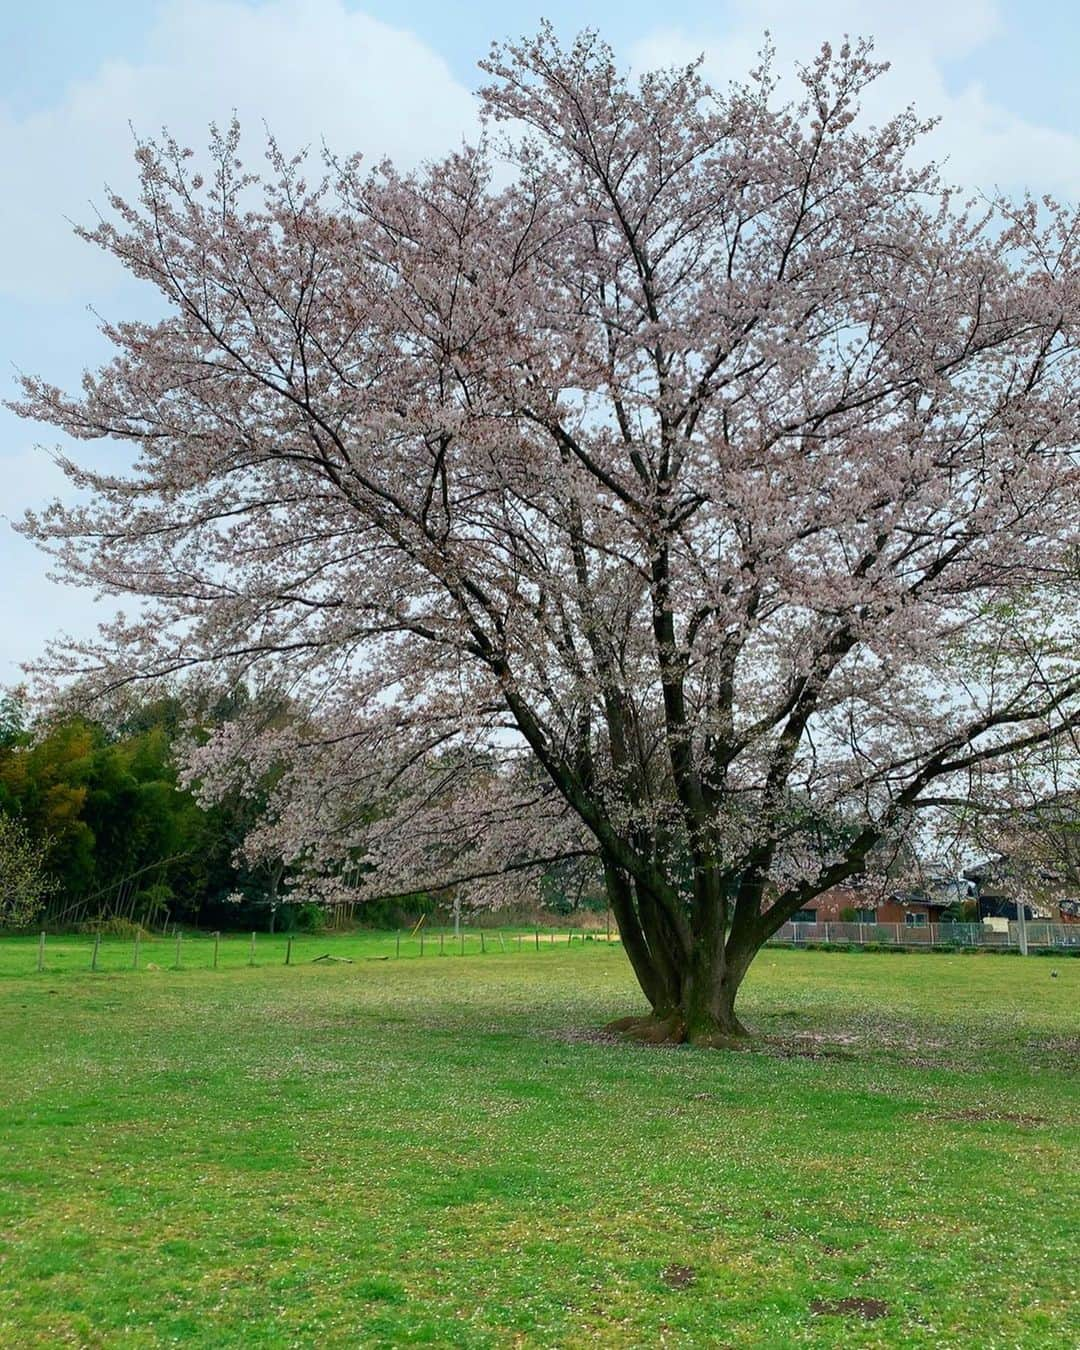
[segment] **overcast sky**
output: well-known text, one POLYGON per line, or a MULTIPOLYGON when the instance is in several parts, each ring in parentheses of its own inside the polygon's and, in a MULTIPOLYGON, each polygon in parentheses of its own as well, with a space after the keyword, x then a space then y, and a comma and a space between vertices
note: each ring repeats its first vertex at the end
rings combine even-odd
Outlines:
MULTIPOLYGON (((266 120, 285 149, 325 141, 336 150, 413 162, 452 147, 474 129, 475 62, 493 40, 533 31, 543 14, 568 36, 584 21, 599 28, 627 63, 638 69, 704 54, 710 75, 717 81, 747 73, 767 28, 787 63, 846 33, 873 35, 893 68, 876 97, 884 111, 914 102, 922 115, 942 117, 930 151, 947 159, 947 177, 968 187, 1080 196, 1080 5, 1074 0, 672 0, 661 6, 636 0, 450 3, 446 0, 48 0, 22 5, 0 0, 0 160, 6 175, 0 219, 0 393, 15 395, 14 370, 25 369, 72 388, 84 368, 106 357, 94 313, 115 319, 146 311, 148 301, 115 265, 72 236, 70 220, 90 221, 105 183, 122 190, 131 184, 132 131, 151 135, 164 125, 192 146, 205 145, 207 124, 237 114, 256 136, 266 120)), ((46 559, 11 531, 9 522, 64 489, 47 453, 57 436, 0 411, 0 685, 21 679, 19 667, 59 631, 88 632, 97 619, 92 597, 48 581, 46 559)), ((93 443, 78 447, 83 456, 108 453, 93 443)))

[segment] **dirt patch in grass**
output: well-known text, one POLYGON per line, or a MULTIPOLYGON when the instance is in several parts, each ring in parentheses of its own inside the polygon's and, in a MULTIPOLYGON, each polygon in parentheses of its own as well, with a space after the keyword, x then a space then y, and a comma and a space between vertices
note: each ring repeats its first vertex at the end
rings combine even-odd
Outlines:
POLYGON ((804 1058, 813 1060, 830 1059, 854 1059, 858 1057, 851 1047, 860 1043, 857 1037, 841 1033, 830 1035, 814 1033, 799 1034, 781 1037, 763 1037, 750 1043, 749 1048, 781 1059, 804 1058))
MULTIPOLYGON (((707 1047, 761 1054, 779 1058, 838 1059, 853 1059, 858 1057, 852 1047, 861 1043, 858 1037, 841 1033, 833 1034, 799 1033, 791 1036, 753 1036, 707 1047)), ((675 1041, 659 1030, 656 1036, 627 1034, 613 1024, 598 1028, 579 1027, 558 1029, 548 1033, 551 1039, 568 1044, 614 1045, 638 1047, 651 1050, 677 1050, 686 1048, 686 1043, 675 1041)))
POLYGON ((628 1036, 611 1030, 606 1026, 593 1028, 584 1027, 559 1029, 548 1033, 551 1039, 568 1044, 585 1044, 615 1046, 668 1051, 686 1049, 685 1045, 672 1040, 657 1040, 628 1036))
POLYGON ((968 1108, 958 1111, 945 1113, 925 1114, 919 1119, 943 1122, 980 1122, 1005 1123, 1028 1127, 1034 1127, 1047 1123, 1045 1117, 1030 1114, 1003 1112, 974 1108, 968 1108))
POLYGON ((884 1300, 858 1297, 849 1297, 834 1300, 814 1299, 810 1305, 811 1312, 817 1315, 843 1315, 856 1316, 867 1321, 879 1319, 887 1315, 889 1310, 888 1304, 884 1300))
POLYGON ((922 1070, 945 1070, 951 1073, 972 1075, 978 1072, 977 1068, 969 1063, 958 1059, 945 1056, 933 1057, 915 1054, 900 1056, 900 1063, 906 1068, 922 1070))
POLYGON ((1039 1049, 1049 1062, 1059 1066, 1080 1067, 1080 1037, 1057 1037, 1040 1039, 1039 1049))
POLYGON ((676 1264, 671 1264, 664 1269, 661 1276, 663 1281, 670 1289, 677 1290, 688 1288, 695 1282, 696 1274, 693 1267, 676 1264))
POLYGON ((627 1043, 618 1036, 601 1028, 580 1027, 560 1029, 550 1033, 550 1038, 563 1043, 572 1044, 615 1045, 627 1043))

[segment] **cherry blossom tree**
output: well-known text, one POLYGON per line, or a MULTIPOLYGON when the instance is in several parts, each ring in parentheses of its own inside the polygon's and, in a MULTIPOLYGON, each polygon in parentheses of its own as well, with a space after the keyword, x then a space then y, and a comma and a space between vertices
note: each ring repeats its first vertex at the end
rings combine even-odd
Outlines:
POLYGON ((1063 902, 1070 911, 1077 906, 1080 893, 1080 742, 1074 729, 1070 735, 1056 738, 1033 756, 1015 756, 997 773, 971 776, 962 795, 940 798, 939 835, 955 842, 953 851, 978 860, 988 884, 1040 911, 1053 913, 1063 902))
POLYGON ((768 55, 744 85, 715 92, 694 66, 626 78, 593 33, 564 49, 548 28, 484 62, 487 141, 414 173, 329 160, 315 182, 271 143, 263 177, 241 168, 237 127, 214 135, 209 178, 170 140, 140 146, 141 195, 86 232, 168 302, 162 322, 107 325, 117 355, 74 396, 27 378, 20 410, 79 437, 130 443, 134 467, 117 473, 63 460, 85 504, 55 505, 25 524, 71 579, 142 605, 54 663, 101 689, 182 672, 288 688, 310 711, 290 727, 231 726, 191 754, 190 770, 211 794, 288 764, 253 849, 300 861, 328 887, 362 856, 372 894, 454 885, 489 899, 547 866, 578 860, 601 878, 651 1014, 639 1034, 714 1043, 742 1034, 734 999, 753 957, 788 916, 980 775, 1051 745, 1080 720, 1080 666, 1071 647, 1080 387, 1077 215, 1054 203, 961 203, 917 157, 923 125, 910 109, 873 128, 859 114, 860 93, 881 72, 866 42, 821 49, 792 105, 781 101, 768 55))

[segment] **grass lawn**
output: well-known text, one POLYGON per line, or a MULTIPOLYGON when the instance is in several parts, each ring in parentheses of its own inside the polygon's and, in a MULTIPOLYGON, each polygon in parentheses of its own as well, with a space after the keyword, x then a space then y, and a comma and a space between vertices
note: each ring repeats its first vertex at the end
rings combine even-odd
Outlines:
POLYGON ((283 941, 261 936, 254 970, 243 937, 225 938, 216 972, 208 939, 187 939, 176 972, 171 941, 143 944, 144 970, 131 972, 131 944, 105 941, 93 974, 86 940, 51 940, 40 976, 33 939, 0 942, 0 1345, 389 1346, 1075 1346, 1080 1340, 1076 1309, 1079 960, 766 951, 751 973, 742 1002, 743 1019, 772 1039, 756 1053, 711 1052, 604 1043, 594 1028, 642 1005, 620 950, 595 942, 541 948, 471 938, 465 959, 407 943, 396 961, 393 937, 300 939, 286 968, 283 941), (324 950, 357 958, 353 964, 311 963, 324 950))

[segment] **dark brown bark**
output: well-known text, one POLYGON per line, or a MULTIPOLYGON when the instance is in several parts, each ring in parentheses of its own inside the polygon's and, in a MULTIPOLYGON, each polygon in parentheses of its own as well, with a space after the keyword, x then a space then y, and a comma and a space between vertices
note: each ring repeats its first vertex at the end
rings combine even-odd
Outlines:
POLYGON ((614 1028, 646 1041, 687 1041, 703 1045, 726 1045, 745 1038, 748 1034, 735 1011, 736 996, 747 969, 760 944, 755 932, 725 932, 725 906, 715 902, 715 878, 702 878, 710 893, 693 928, 676 925, 664 907, 641 886, 633 887, 617 867, 605 865, 608 896, 625 950, 652 1011, 649 1017, 625 1019, 614 1028))

